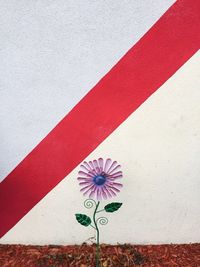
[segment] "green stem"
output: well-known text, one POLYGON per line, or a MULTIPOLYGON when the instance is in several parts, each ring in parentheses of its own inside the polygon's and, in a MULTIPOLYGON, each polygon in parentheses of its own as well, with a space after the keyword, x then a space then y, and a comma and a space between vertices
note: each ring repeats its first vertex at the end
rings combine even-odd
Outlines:
POLYGON ((104 209, 98 211, 95 213, 98 213, 106 210, 104 209))
POLYGON ((93 221, 96 229, 97 235, 96 251, 96 267, 99 267, 100 266, 99 263, 100 245, 99 240, 99 230, 96 220, 96 216, 97 210, 99 206, 100 202, 98 201, 96 205, 96 206, 93 216, 93 221))
POLYGON ((95 228, 91 223, 90 225, 91 227, 96 230, 96 226, 95 228))

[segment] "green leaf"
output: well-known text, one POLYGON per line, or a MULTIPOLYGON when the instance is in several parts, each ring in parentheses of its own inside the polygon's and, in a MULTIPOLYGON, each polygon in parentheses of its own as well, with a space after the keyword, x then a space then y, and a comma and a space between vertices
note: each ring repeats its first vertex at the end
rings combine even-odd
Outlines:
POLYGON ((118 210, 122 205, 122 203, 114 202, 111 203, 106 205, 104 208, 106 212, 114 212, 118 210))
POLYGON ((90 217, 86 216, 88 215, 82 214, 75 214, 76 218, 76 219, 81 225, 85 226, 89 226, 91 224, 91 220, 90 217))

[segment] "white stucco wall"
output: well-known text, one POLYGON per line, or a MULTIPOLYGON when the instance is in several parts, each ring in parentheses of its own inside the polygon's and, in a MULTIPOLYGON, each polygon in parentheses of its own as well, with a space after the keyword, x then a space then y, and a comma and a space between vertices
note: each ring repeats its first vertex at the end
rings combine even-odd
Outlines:
MULTIPOLYGON (((1 23, 0 77, 1 103, 0 107, 1 133, 0 174, 2 180, 23 158, 88 91, 151 26, 174 1, 141 1, 136 1, 107 1, 85 1, 83 6, 82 1, 20 1, 0 1, 1 23)), ((200 111, 199 101, 200 97, 200 53, 198 52, 172 77, 116 130, 94 151, 90 154, 86 161, 100 157, 116 159, 122 166, 124 177, 121 181, 124 185, 122 192, 112 201, 124 202, 120 212, 109 215, 109 224, 102 229, 101 241, 108 243, 126 242, 137 243, 184 243, 200 241, 200 204, 200 184, 199 180, 200 166, 200 125, 199 121, 200 111)), ((0 240, 1 243, 48 244, 48 243, 63 244, 82 243, 95 235, 93 229, 83 228, 76 222, 74 214, 78 212, 91 213, 82 206, 84 199, 79 191, 80 189, 76 179, 78 167, 69 175, 42 200, 14 227, 0 240)))
POLYGON ((111 0, 107 1, 81 0, 43 0, 39 1, 31 0, 23 0, 19 1, 13 0, 4 1, 0 0, 0 94, 0 123, 1 127, 0 136, 0 181, 49 133, 49 132, 72 108, 118 61, 146 32, 175 1, 171 0, 164 1, 160 0, 149 1, 143 0, 130 1, 111 0))
MULTIPOLYGON (((124 188, 115 200, 123 202, 123 206, 119 212, 109 215, 109 223, 103 230, 101 241, 108 243, 126 242, 137 243, 177 243, 200 242, 199 216, 200 184, 199 180, 200 162, 199 154, 200 148, 200 125, 199 120, 200 108, 199 104, 200 94, 200 83, 199 79, 200 65, 200 52, 192 58, 150 98, 98 147, 86 160, 102 157, 110 157, 119 161, 122 165, 124 176, 122 181, 124 188)), ((43 244, 52 243, 61 244, 82 243, 95 234, 91 228, 84 228, 76 222, 74 214, 78 212, 84 213, 88 212, 82 207, 84 199, 79 191, 79 185, 76 179, 79 168, 77 168, 69 175, 40 202, 13 228, 2 238, 1 243, 22 243, 43 244)))

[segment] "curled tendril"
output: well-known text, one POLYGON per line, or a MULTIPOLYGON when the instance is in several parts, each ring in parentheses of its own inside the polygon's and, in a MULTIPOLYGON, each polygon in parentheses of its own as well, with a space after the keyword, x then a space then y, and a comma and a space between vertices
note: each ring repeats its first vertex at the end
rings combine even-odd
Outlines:
POLYGON ((96 221, 96 223, 98 223, 102 225, 106 225, 108 223, 108 219, 105 217, 99 217, 96 221))
POLYGON ((95 204, 96 206, 96 204, 95 200, 91 199, 86 199, 84 202, 84 207, 86 207, 88 209, 92 208, 95 204))

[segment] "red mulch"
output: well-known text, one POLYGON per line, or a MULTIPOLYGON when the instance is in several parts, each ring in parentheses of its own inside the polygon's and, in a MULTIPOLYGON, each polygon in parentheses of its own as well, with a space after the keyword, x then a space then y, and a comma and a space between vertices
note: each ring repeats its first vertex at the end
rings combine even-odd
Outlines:
MULTIPOLYGON (((200 267, 200 244, 170 245, 149 245, 143 246, 126 244, 124 245, 119 245, 115 246, 107 245, 101 245, 101 267, 126 267, 130 266, 149 267, 171 267, 175 266, 186 267, 200 267)), ((95 247, 94 245, 91 246, 84 244, 80 246, 33 246, 11 245, 0 245, 0 267, 65 267, 69 266, 82 267, 94 267, 95 265, 94 261, 95 247)))

